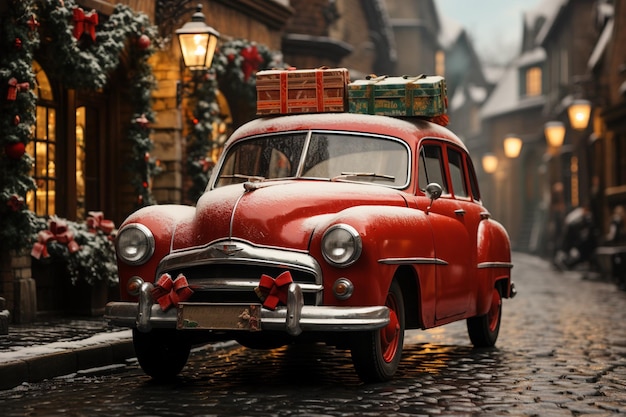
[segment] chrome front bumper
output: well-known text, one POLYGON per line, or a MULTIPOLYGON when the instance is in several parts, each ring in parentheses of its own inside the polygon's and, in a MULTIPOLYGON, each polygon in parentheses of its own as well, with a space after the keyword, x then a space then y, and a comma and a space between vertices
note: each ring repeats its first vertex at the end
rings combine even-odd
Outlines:
MULTIPOLYGON (((386 326, 389 322, 389 309, 385 306, 353 307, 313 306, 304 305, 302 291, 298 284, 293 283, 289 286, 287 305, 279 307, 275 310, 261 309, 261 328, 265 330, 284 331, 291 335, 296 336, 303 331, 355 331, 374 330, 386 326)), ((118 326, 136 328, 140 331, 147 332, 154 328, 177 328, 177 308, 172 308, 164 312, 158 304, 154 304, 151 293, 154 286, 150 283, 143 283, 139 295, 139 302, 111 302, 106 305, 104 318, 111 324, 118 326)))

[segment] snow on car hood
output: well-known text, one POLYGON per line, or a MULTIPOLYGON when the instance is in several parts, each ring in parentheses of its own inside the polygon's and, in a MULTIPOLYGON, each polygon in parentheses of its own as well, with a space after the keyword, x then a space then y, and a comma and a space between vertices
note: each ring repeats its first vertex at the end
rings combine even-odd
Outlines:
POLYGON ((376 205, 406 206, 406 202, 399 191, 383 187, 350 183, 311 181, 271 181, 273 182, 252 183, 252 190, 246 190, 242 184, 221 187, 206 193, 199 199, 194 219, 189 223, 179 224, 172 243, 174 250, 196 246, 202 246, 217 240, 230 238, 246 240, 254 244, 290 248, 300 250, 307 250, 311 234, 322 220, 326 220, 345 209, 353 206, 376 205))

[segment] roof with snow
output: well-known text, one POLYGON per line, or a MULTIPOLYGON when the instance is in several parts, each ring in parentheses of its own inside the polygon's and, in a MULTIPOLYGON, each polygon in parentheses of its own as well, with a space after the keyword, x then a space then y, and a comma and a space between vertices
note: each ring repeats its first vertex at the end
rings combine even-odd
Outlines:
POLYGON ((537 48, 522 55, 517 59, 507 68, 490 96, 481 110, 481 117, 485 119, 505 114, 509 112, 526 109, 537 106, 542 106, 545 102, 545 96, 524 97, 520 97, 519 92, 519 68, 541 62, 546 59, 545 51, 541 48, 537 48))

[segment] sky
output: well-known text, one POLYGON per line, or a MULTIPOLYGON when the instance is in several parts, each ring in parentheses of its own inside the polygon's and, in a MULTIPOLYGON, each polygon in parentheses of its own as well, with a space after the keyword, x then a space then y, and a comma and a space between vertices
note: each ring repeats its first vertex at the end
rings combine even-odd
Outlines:
POLYGON ((520 50, 523 18, 523 12, 534 10, 541 0, 434 0, 439 14, 455 21, 463 27, 473 40, 474 47, 479 56, 490 61, 496 59, 500 62, 505 62, 517 55, 520 50))

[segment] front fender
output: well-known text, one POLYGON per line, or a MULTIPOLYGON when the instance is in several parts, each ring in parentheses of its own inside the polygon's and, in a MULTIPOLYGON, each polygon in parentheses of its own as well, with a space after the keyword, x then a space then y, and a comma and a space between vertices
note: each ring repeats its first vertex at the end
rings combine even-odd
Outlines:
POLYGON ((155 205, 143 208, 133 213, 124 221, 119 230, 130 224, 141 224, 145 226, 152 232, 155 242, 155 250, 153 255, 145 264, 137 266, 129 265, 118 259, 118 270, 120 281, 120 296, 122 301, 136 300, 136 297, 129 295, 126 290, 127 283, 130 278, 134 276, 140 277, 147 282, 153 282, 156 278, 156 270, 161 259, 171 251, 172 237, 177 227, 180 223, 192 221, 195 210, 192 206, 174 205, 155 205))
MULTIPOLYGON (((343 302, 336 299, 328 289, 324 294, 324 304, 362 305, 383 305, 395 273, 400 265, 409 265, 413 267, 420 282, 416 284, 421 291, 422 299, 434 303, 435 279, 435 267, 434 262, 427 263, 434 258, 433 238, 430 223, 426 214, 419 210, 405 207, 373 206, 360 206, 346 209, 331 217, 324 218, 316 227, 311 240, 310 251, 320 262, 324 276, 324 288, 331 289, 335 280, 341 277, 347 278, 354 283, 354 293, 351 298, 343 302), (321 240, 325 231, 331 226, 340 223, 344 223, 352 226, 359 232, 363 245, 363 251, 358 261, 346 268, 337 268, 324 261, 321 252, 321 240)), ((428 308, 424 304, 420 308, 428 308)))

